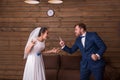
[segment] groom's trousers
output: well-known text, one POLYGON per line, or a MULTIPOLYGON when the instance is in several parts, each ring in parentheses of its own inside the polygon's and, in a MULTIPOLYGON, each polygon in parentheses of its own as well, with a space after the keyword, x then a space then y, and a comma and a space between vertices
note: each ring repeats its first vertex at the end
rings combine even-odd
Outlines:
POLYGON ((95 80, 105 80, 103 79, 104 77, 104 68, 106 67, 97 68, 93 69, 89 67, 87 68, 80 68, 80 80, 90 80, 91 73, 93 75, 94 79, 95 80))

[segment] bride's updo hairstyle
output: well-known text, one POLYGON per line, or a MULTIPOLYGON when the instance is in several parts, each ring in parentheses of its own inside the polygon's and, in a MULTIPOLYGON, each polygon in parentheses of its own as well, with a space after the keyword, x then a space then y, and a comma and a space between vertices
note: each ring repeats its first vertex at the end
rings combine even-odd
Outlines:
POLYGON ((45 27, 41 27, 40 31, 39 32, 38 37, 40 37, 43 32, 44 35, 45 31, 47 31, 47 28, 45 27))

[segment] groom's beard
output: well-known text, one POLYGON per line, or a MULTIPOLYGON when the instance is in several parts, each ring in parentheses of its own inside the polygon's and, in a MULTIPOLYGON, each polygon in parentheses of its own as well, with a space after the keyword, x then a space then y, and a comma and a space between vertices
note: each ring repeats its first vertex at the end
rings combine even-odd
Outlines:
POLYGON ((82 34, 75 34, 76 37, 78 37, 82 34))
POLYGON ((77 33, 75 33, 75 36, 78 37, 83 34, 79 33, 81 32, 77 33))

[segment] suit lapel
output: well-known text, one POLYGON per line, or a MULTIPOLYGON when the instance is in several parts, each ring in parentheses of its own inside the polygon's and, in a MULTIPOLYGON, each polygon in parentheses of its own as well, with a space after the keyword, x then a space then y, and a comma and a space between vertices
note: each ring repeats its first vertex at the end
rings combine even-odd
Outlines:
POLYGON ((80 37, 78 41, 80 45, 79 45, 82 50, 84 48, 81 41, 81 39, 80 37))
POLYGON ((86 33, 85 44, 85 49, 88 43, 88 36, 89 38, 88 34, 89 35, 87 31, 86 33))
POLYGON ((85 48, 83 45, 81 41, 81 38, 79 38, 79 41, 78 41, 80 45, 79 45, 81 49, 86 49, 88 44, 90 44, 87 42, 89 42, 88 38, 89 40, 89 32, 86 32, 85 44, 85 48))

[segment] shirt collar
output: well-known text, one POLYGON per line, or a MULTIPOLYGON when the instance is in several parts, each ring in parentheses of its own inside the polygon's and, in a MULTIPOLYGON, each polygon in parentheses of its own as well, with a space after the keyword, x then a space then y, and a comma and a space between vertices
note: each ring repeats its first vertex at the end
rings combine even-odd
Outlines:
POLYGON ((81 35, 82 36, 86 36, 86 32, 81 35))

